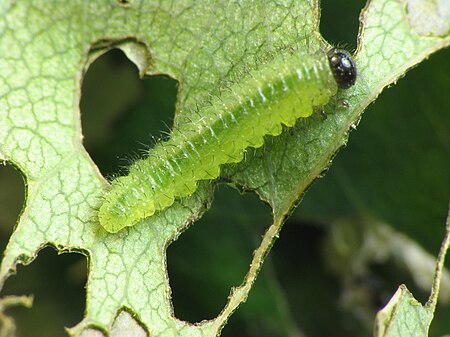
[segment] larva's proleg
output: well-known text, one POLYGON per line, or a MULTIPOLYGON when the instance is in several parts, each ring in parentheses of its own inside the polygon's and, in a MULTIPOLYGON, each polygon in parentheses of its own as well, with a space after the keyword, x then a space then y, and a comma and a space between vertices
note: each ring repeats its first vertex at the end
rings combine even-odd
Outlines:
POLYGON ((243 160, 244 151, 248 147, 258 148, 264 144, 264 136, 269 135, 276 136, 281 133, 283 124, 289 127, 293 126, 298 118, 311 116, 314 107, 325 105, 337 92, 338 87, 347 88, 354 84, 356 77, 356 68, 353 61, 345 51, 334 49, 327 54, 312 56, 298 53, 280 55, 268 62, 261 65, 236 84, 223 91, 220 97, 213 98, 211 104, 199 110, 200 117, 196 124, 190 123, 181 126, 173 132, 169 140, 158 144, 150 150, 147 158, 136 161, 130 168, 128 175, 114 179, 99 210, 99 222, 108 232, 116 232, 127 226, 131 226, 143 219, 173 204, 175 198, 191 195, 197 189, 197 181, 217 178, 220 173, 220 166, 227 163, 237 163, 243 160))

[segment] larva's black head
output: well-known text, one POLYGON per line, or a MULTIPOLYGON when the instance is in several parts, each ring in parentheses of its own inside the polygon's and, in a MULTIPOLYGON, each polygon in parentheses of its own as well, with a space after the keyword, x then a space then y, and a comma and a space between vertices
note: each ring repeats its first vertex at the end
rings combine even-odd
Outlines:
POLYGON ((349 53, 344 50, 340 49, 331 49, 328 53, 328 57, 329 63, 335 79, 337 83, 340 88, 346 89, 350 87, 355 84, 357 76, 357 71, 356 66, 352 58, 349 53))

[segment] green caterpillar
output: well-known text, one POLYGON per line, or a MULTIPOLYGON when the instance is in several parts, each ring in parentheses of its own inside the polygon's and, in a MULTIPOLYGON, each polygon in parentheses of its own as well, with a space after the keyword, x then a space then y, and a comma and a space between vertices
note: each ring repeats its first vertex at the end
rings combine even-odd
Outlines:
POLYGON ((98 214, 100 223, 108 232, 116 232, 127 226, 131 226, 174 203, 175 198, 188 196, 195 192, 198 180, 215 179, 220 175, 220 166, 229 163, 237 163, 243 160, 245 149, 249 147, 257 148, 263 145, 265 135, 278 136, 282 131, 282 124, 292 127, 298 118, 311 116, 314 108, 325 105, 337 92, 338 88, 348 88, 355 83, 357 73, 355 63, 345 50, 333 49, 326 53, 313 56, 296 52, 279 55, 253 70, 238 83, 232 85, 221 93, 220 97, 213 98, 211 104, 199 110, 200 117, 196 124, 189 123, 174 130, 169 140, 160 143, 150 150, 146 158, 138 160, 130 167, 128 175, 114 179, 106 193, 98 214))

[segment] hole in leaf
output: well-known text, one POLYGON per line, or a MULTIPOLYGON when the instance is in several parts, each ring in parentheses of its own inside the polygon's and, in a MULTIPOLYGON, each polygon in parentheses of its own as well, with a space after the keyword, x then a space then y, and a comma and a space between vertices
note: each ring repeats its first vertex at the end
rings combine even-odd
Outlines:
POLYGON ((137 67, 129 60, 121 50, 113 49, 100 57, 92 63, 84 77, 80 105, 84 138, 84 145, 104 176, 116 175, 121 172, 134 158, 142 156, 142 152, 168 133, 173 120, 177 90, 177 81, 166 76, 152 76, 140 81, 137 67))
POLYGON ((340 283, 331 273, 326 270, 323 259, 322 245, 325 237, 325 232, 316 226, 306 223, 295 222, 291 220, 285 224, 279 238, 273 248, 271 254, 280 284, 284 292, 287 303, 288 311, 295 321, 296 325, 302 329, 307 336, 346 336, 350 335, 356 336, 351 328, 355 323, 338 311, 338 299, 340 292, 340 283), (342 321, 347 323, 348 327, 342 328, 342 321))
POLYGON ((341 1, 325 0, 321 2, 321 6, 320 31, 323 37, 333 45, 337 45, 352 52, 356 49, 356 42, 359 26, 359 13, 365 4, 365 1, 341 1))
POLYGON ((278 277, 275 272, 272 255, 269 253, 264 262, 264 264, 255 282, 252 287, 250 294, 246 302, 240 306, 238 310, 231 316, 221 333, 221 337, 232 337, 236 336, 249 337, 259 337, 263 336, 270 337, 304 336, 296 325, 288 307, 284 291, 279 284, 278 277))
POLYGON ((0 162, 0 248, 2 252, 5 249, 10 236, 17 221, 24 203, 25 197, 25 189, 23 175, 13 166, 8 164, 4 165, 0 162))
POLYGON ((226 303, 231 287, 241 284, 250 264, 253 252, 259 244, 264 231, 271 222, 271 216, 269 208, 263 204, 255 194, 240 194, 236 190, 224 185, 219 185, 215 192, 213 204, 206 214, 193 226, 181 235, 179 239, 168 247, 168 269, 175 315, 179 319, 197 322, 217 316, 223 308, 226 303))
POLYGON ((7 310, 7 314, 13 316, 17 325, 17 336, 38 337, 44 336, 49 337, 61 337, 64 333, 64 328, 73 326, 82 321, 85 303, 85 287, 87 271, 86 264, 86 258, 80 254, 66 254, 58 255, 53 248, 48 247, 40 252, 37 259, 27 266, 19 265, 17 275, 11 276, 6 283, 3 291, 4 295, 12 294, 17 295, 34 295, 33 308, 15 307, 7 310))

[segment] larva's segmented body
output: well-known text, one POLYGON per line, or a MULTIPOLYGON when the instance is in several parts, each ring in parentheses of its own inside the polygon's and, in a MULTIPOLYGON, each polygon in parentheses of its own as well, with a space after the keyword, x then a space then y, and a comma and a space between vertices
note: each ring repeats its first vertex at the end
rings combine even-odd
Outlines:
POLYGON ((283 124, 289 127, 293 126, 298 118, 311 116, 314 107, 325 105, 337 92, 338 86, 347 87, 353 84, 356 78, 356 69, 352 60, 345 52, 334 49, 329 53, 314 57, 304 54, 281 55, 251 71, 246 77, 212 100, 211 104, 199 111, 200 117, 196 124, 183 125, 173 132, 169 140, 158 144, 150 150, 147 158, 136 161, 130 168, 128 175, 114 179, 99 210, 99 221, 107 231, 116 232, 125 227, 130 226, 151 215, 173 204, 175 198, 187 196, 195 192, 198 180, 213 179, 219 177, 221 164, 237 163, 243 160, 245 149, 249 147, 257 148, 263 145, 265 135, 277 136, 281 133, 283 124), (337 56, 339 62, 335 63, 337 56))

